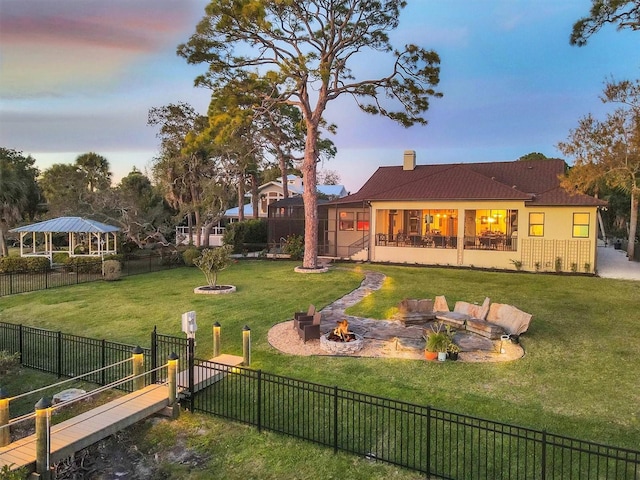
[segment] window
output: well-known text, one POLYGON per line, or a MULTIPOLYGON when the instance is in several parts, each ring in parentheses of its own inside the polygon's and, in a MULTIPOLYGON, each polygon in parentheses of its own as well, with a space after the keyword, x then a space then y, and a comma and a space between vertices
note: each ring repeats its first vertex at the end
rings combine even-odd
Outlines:
POLYGON ((354 216, 353 212, 339 212, 339 230, 344 231, 354 231, 354 216))
POLYGON ((541 237, 544 236, 544 213, 529 213, 529 236, 541 237))
POLYGON ((369 231, 369 212, 360 212, 358 213, 357 214, 357 219, 356 226, 358 231, 369 231))
POLYGON ((589 238, 589 213, 573 213, 573 238, 589 238))

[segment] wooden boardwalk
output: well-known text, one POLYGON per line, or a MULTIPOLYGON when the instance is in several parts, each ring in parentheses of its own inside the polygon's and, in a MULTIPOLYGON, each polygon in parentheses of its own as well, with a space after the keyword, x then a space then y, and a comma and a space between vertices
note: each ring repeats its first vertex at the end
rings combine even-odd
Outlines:
MULTIPOLYGON (((119 398, 58 424, 51 426, 51 432, 50 461, 51 465, 109 436, 122 429, 126 428, 147 417, 162 410, 168 406, 168 387, 164 385, 151 385, 119 398)), ((0 448, 0 468, 5 465, 9 465, 11 469, 17 469, 24 466, 29 471, 35 471, 36 448, 35 435, 31 435, 0 448)))
MULTIPOLYGON (((154 384, 124 396, 51 427, 50 465, 52 465, 93 444, 113 434, 165 409, 168 405, 168 385, 154 384)), ((35 434, 16 441, 5 447, 0 447, 0 468, 8 464, 12 470, 24 467, 29 471, 35 471, 36 453, 35 434)), ((194 391, 200 390, 221 379, 226 373, 203 367, 194 367, 194 391)), ((243 357, 224 354, 214 358, 209 361, 233 367, 242 365, 243 357)), ((188 385, 188 370, 177 373, 177 385, 188 385)))
MULTIPOLYGON (((194 393, 216 382, 226 375, 224 372, 205 367, 197 366, 194 367, 194 393)), ((243 357, 225 354, 222 354, 208 361, 215 363, 222 364, 231 367, 236 367, 242 365, 243 361, 243 357)), ((180 391, 186 390, 188 385, 188 372, 187 370, 177 373, 177 383, 180 391)))

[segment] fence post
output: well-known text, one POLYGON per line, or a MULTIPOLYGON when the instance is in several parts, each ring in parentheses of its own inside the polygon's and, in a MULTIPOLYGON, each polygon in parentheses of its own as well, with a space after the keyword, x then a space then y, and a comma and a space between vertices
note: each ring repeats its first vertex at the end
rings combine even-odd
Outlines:
POLYGON ((101 383, 102 385, 106 385, 106 370, 104 369, 107 365, 106 364, 106 343, 105 339, 101 339, 101 366, 103 369, 101 372, 101 383))
POLYGON ((19 346, 20 360, 21 366, 24 362, 23 347, 23 326, 21 323, 19 326, 19 346))
POLYGON ((62 332, 58 330, 57 335, 57 375, 59 379, 62 375, 62 332))
POLYGON ((251 356, 250 352, 251 348, 251 340, 250 329, 247 324, 243 328, 243 366, 249 367, 251 362, 251 356))
POLYGON ((0 386, 0 447, 4 447, 10 443, 10 435, 9 422, 10 418, 9 409, 9 399, 6 391, 0 386))
POLYGON ((544 480, 546 479, 546 459, 547 441, 546 437, 547 433, 544 429, 542 432, 542 442, 541 463, 542 463, 541 468, 541 479, 544 480))
POLYGON ((195 396, 194 375, 195 365, 194 367, 195 355, 195 342, 194 338, 187 338, 188 352, 188 382, 190 410, 192 413, 194 410, 195 396))
POLYGON ((157 382, 157 373, 156 368, 158 367, 157 363, 157 326, 154 325, 154 328, 151 334, 151 345, 150 349, 151 361, 151 371, 152 369, 151 378, 151 383, 154 384, 157 382))
POLYGON ((177 367, 178 355, 173 351, 168 358, 168 386, 169 406, 172 410, 172 418, 177 418, 179 414, 179 405, 176 401, 177 397, 177 367))
POLYGON ((220 323, 216 321, 213 325, 213 358, 219 357, 220 353, 220 333, 221 327, 220 323))
POLYGON ((261 423, 262 401, 262 377, 261 370, 258 370, 257 373, 258 386, 257 391, 257 424, 258 432, 261 432, 261 423))
POLYGON ((36 448, 36 473, 39 474, 41 479, 46 480, 51 480, 50 457, 50 431, 51 409, 51 401, 47 398, 41 398, 35 405, 36 448))
POLYGON ((334 437, 334 453, 338 453, 338 386, 334 386, 334 413, 333 417, 334 437))
POLYGON ((431 421, 432 417, 431 406, 427 406, 427 430, 426 434, 427 438, 426 459, 426 464, 427 476, 431 475, 431 421))
POLYGON ((133 386, 134 390, 138 390, 143 389, 145 385, 144 376, 141 375, 144 373, 144 366, 143 351, 140 346, 137 346, 132 349, 133 375, 134 375, 133 386))

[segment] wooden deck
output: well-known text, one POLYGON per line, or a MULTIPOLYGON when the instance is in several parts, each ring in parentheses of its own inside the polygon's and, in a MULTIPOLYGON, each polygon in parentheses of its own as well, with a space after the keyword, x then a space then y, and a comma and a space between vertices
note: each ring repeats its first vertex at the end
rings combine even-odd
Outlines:
MULTIPOLYGON (((147 417, 162 410, 168 406, 168 387, 164 385, 151 385, 142 389, 119 398, 51 427, 51 448, 50 463, 53 464, 109 436, 122 429, 126 428, 147 417)), ((0 448, 0 468, 5 465, 9 465, 11 469, 17 469, 24 466, 29 471, 35 471, 36 448, 35 435, 27 437, 0 448)))
MULTIPOLYGON (((226 375, 225 373, 208 368, 199 366, 194 366, 194 393, 214 383, 222 378, 226 375)), ((243 361, 243 357, 233 355, 223 354, 208 360, 211 362, 225 365, 231 367, 236 367, 242 365, 243 361)), ((177 383, 181 391, 185 390, 188 385, 188 371, 182 371, 177 374, 177 383)))
MULTIPOLYGON (((51 427, 50 465, 52 465, 80 450, 89 446, 162 410, 168 406, 168 385, 151 385, 119 398, 51 427)), ((35 471, 36 453, 35 434, 0 448, 0 468, 8 464, 12 470, 24 467, 29 471, 35 471)), ((194 391, 200 390, 223 378, 227 374, 212 369, 196 366, 194 370, 194 391)), ((223 354, 209 361, 233 367, 242 365, 243 357, 223 354)), ((177 373, 177 385, 188 385, 188 370, 177 373)))

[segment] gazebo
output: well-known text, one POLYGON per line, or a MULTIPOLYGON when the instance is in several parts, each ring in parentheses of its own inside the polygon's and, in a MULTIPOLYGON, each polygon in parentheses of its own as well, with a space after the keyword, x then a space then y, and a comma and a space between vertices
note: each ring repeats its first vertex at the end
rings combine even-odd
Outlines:
POLYGON ((58 252, 67 253, 70 257, 79 256, 101 257, 105 255, 117 253, 116 233, 120 228, 80 217, 60 217, 34 224, 16 228, 9 231, 20 234, 20 253, 21 257, 46 256, 52 264, 53 254, 58 252), (68 246, 56 249, 53 243, 53 237, 55 233, 68 233, 68 246), (24 245, 27 238, 31 239, 31 245, 24 245), (42 240, 38 247, 37 240, 42 240))

